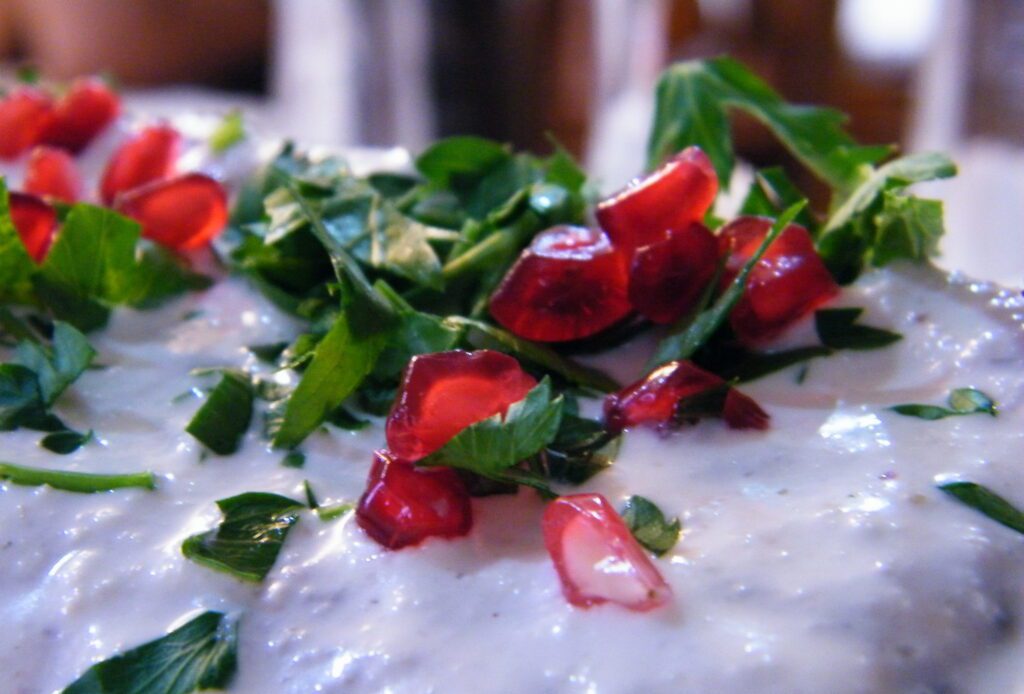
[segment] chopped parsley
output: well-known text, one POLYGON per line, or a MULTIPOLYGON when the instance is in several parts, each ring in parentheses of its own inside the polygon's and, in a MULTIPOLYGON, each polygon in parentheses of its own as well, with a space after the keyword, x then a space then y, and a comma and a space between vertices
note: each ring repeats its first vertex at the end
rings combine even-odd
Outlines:
POLYGON ((649 500, 641 496, 635 495, 628 499, 621 515, 627 526, 640 544, 658 556, 662 556, 672 549, 678 542, 681 532, 681 523, 677 518, 669 522, 659 507, 649 500))
POLYGON ((988 396, 975 388, 960 388, 952 390, 948 397, 948 407, 944 407, 927 404, 903 404, 890 407, 892 411, 902 415, 932 421, 950 417, 977 414, 987 414, 995 418, 998 413, 997 404, 988 396))
POLYGON ((191 536, 183 542, 182 551, 186 557, 202 565, 231 574, 240 579, 252 582, 261 582, 271 569, 291 528, 298 520, 303 504, 273 493, 250 492, 217 501, 217 505, 224 516, 217 529, 191 536))
POLYGON ((983 485, 965 481, 957 481, 939 485, 939 489, 961 502, 987 516, 991 519, 1019 533, 1024 534, 1024 512, 1010 502, 983 485))
POLYGON ((63 690, 63 694, 135 694, 143 692, 166 694, 189 694, 199 690, 228 688, 237 668, 237 620, 219 612, 206 611, 166 635, 91 666, 80 678, 63 690))
POLYGON ((237 451, 251 421, 255 394, 251 380, 244 374, 228 370, 223 372, 220 382, 209 394, 206 400, 193 417, 185 430, 211 451, 219 455, 228 455, 237 451))

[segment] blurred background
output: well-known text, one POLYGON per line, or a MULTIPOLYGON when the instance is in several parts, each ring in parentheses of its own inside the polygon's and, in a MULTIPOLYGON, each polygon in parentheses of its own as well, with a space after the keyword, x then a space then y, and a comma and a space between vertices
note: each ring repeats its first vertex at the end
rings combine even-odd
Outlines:
MULTIPOLYGON (((415 151, 440 135, 473 133, 540 151, 550 150, 552 136, 583 160, 607 191, 640 172, 657 74, 673 60, 728 53, 749 64, 789 100, 830 104, 850 114, 849 130, 864 142, 897 143, 905 150, 950 150, 961 164, 961 177, 927 192, 946 198, 950 235, 943 248, 950 264, 987 278, 1024 285, 1024 0, 215 0, 0 0, 0 59, 10 72, 28 63, 55 80, 100 71, 115 77, 131 106, 159 114, 243 106, 258 131, 328 146, 403 145, 415 151)), ((751 121, 739 119, 735 124, 740 155, 756 165, 786 159, 768 133, 751 121)))

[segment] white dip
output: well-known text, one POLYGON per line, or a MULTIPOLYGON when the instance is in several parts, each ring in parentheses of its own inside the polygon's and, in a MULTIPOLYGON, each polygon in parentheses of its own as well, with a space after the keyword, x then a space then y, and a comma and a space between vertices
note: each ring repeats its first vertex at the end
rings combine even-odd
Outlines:
POLYGON ((684 521, 684 538, 658 565, 676 593, 672 607, 640 615, 612 605, 583 610, 568 606, 540 537, 541 502, 533 493, 474 500, 475 526, 468 538, 390 552, 370 541, 348 516, 328 523, 304 512, 265 583, 252 586, 184 559, 179 549, 184 538, 219 522, 215 500, 248 491, 270 491, 300 499, 305 478, 324 501, 355 500, 362 491, 373 448, 384 445, 380 423, 357 435, 335 429, 310 437, 304 469, 286 468, 260 438, 257 421, 237 455, 201 459, 199 446, 183 429, 201 401, 174 397, 205 382, 188 374, 195 367, 252 364, 244 346, 291 338, 295 327, 243 283, 232 280, 153 312, 117 311, 109 328, 90 337, 107 369, 89 371, 65 394, 57 411, 74 429, 94 429, 99 439, 65 458, 38 448, 36 432, 0 433, 0 461, 97 472, 155 471, 159 488, 86 495, 0 484, 0 689, 11 694, 38 694, 62 689, 98 660, 155 638, 204 608, 241 614, 238 671, 231 690, 244 693, 617 692, 1009 692, 1024 688, 1024 538, 935 489, 949 475, 985 484, 1010 499, 1024 504, 1024 308, 1019 298, 944 278, 922 267, 865 275, 838 303, 868 307, 863 322, 903 332, 905 340, 885 350, 844 353, 812 362, 803 385, 796 383, 797 366, 745 388, 773 415, 770 432, 735 432, 712 420, 664 439, 646 431, 629 432, 618 463, 582 488, 604 493, 618 506, 630 494, 645 495, 684 521), (968 416, 928 422, 886 411, 903 401, 942 404, 951 387, 976 386, 999 402, 1000 417, 968 416))

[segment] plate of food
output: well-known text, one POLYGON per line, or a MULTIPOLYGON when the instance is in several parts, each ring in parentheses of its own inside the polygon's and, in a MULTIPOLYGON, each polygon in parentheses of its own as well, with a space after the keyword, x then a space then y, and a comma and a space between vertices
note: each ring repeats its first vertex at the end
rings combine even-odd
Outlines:
POLYGON ((57 96, 38 86, 18 86, 0 100, 0 143, 7 188, 0 214, 0 553, 3 559, 0 654, 7 692, 450 692, 1003 692, 1020 688, 1024 485, 1017 470, 1024 445, 1024 301, 1017 292, 940 271, 930 264, 943 230, 941 203, 912 195, 913 183, 952 176, 956 167, 942 154, 904 154, 852 141, 834 110, 788 104, 741 64, 722 58, 675 64, 659 80, 646 172, 622 190, 602 195, 562 147, 541 157, 473 136, 444 139, 412 157, 397 150, 342 156, 255 139, 237 116, 158 122, 121 115, 117 95, 95 80, 78 81, 57 96), (816 210, 780 168, 757 170, 735 210, 721 204, 735 167, 728 117, 733 108, 756 116, 832 193, 816 210))

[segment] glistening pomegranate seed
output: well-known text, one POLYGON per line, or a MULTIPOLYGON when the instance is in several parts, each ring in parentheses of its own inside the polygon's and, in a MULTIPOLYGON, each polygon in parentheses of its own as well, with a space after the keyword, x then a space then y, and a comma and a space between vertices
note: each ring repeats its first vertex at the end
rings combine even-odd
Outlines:
POLYGON ((411 464, 398 460, 388 451, 376 451, 366 490, 359 501, 356 511, 357 522, 376 542, 391 550, 417 544, 429 537, 456 537, 466 535, 473 525, 470 498, 461 480, 455 472, 446 468, 415 468, 411 464))
POLYGON ((174 174, 181 141, 179 133, 169 125, 161 124, 145 128, 122 144, 110 159, 102 176, 100 187, 101 200, 108 205, 112 204, 119 193, 125 192, 156 181, 168 178, 174 174))
POLYGON ((489 311, 498 322, 516 335, 532 340, 548 342, 572 340, 594 335, 625 317, 631 311, 627 293, 628 276, 625 258, 613 248, 606 235, 599 229, 570 226, 557 226, 539 234, 511 268, 491 298, 489 311))
POLYGON ((401 460, 415 461, 437 450, 467 426, 496 414, 504 415, 511 404, 523 399, 536 384, 535 380, 523 370, 515 359, 499 352, 484 350, 469 352, 457 350, 416 356, 407 367, 395 401, 386 423, 386 436, 389 449, 401 460))
POLYGON ((670 323, 679 319, 693 308, 716 273, 719 259, 718 241, 703 224, 694 223, 684 228, 665 232, 663 238, 636 250, 630 270, 629 297, 634 309, 655 323, 670 323))
POLYGON ((53 241, 57 226, 57 216, 55 210, 42 199, 34 195, 13 192, 8 195, 12 222, 29 254, 36 263, 42 263, 53 241))
POLYGON ((82 184, 80 175, 72 157, 64 150, 46 146, 37 146, 32 150, 27 164, 24 185, 25 192, 69 203, 77 201, 81 193, 82 184))
POLYGON ((158 181, 129 191, 119 196, 115 208, 120 212, 141 223, 143 236, 172 249, 185 250, 203 246, 223 230, 228 220, 227 197, 221 185, 213 179, 202 174, 193 173, 166 180, 158 181))
MULTIPOLYGON (((743 343, 756 345, 774 337, 791 324, 838 294, 839 288, 816 251, 809 233, 801 226, 792 224, 774 241, 749 275, 744 293, 731 314, 730 321, 735 334, 743 343)), ((723 284, 730 282, 757 249, 772 226, 772 220, 760 217, 740 217, 722 228, 719 233, 721 252, 729 254, 723 284)))
POLYGON ((548 505, 543 515, 542 526, 545 545, 554 563, 566 599, 573 605, 587 607, 608 602, 615 603, 636 611, 647 611, 667 603, 671 597, 671 589, 611 504, 600 494, 577 494, 558 498, 548 505))
POLYGON ((598 204, 597 213, 599 224, 607 233, 615 246, 629 257, 639 248, 661 240, 666 230, 679 230, 701 220, 713 202, 718 189, 718 181, 710 160, 700 148, 693 146, 685 149, 650 174, 631 183, 625 188, 598 204))
POLYGON ((80 152, 103 130, 116 118, 120 111, 120 100, 117 94, 100 79, 92 77, 76 79, 68 91, 55 105, 52 118, 42 133, 40 142, 76 153, 80 152))
POLYGON ((14 159, 39 142, 41 136, 53 117, 53 104, 51 98, 45 93, 33 87, 17 87, 0 101, 0 159, 14 159))

